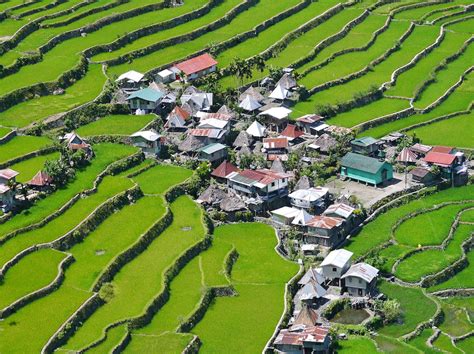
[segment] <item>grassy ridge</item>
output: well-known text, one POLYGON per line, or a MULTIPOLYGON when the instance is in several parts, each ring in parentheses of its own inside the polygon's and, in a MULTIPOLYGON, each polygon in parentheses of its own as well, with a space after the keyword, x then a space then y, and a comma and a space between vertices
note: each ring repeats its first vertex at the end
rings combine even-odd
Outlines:
POLYGON ((75 131, 82 136, 107 135, 130 135, 135 132, 140 130, 157 118, 157 115, 110 115, 83 126, 75 131))
POLYGON ((32 179, 37 172, 43 169, 44 163, 48 160, 54 160, 59 158, 59 153, 55 152, 50 154, 42 155, 14 164, 9 167, 20 173, 16 178, 17 182, 25 183, 32 179))
POLYGON ((52 145, 52 141, 46 137, 24 136, 17 136, 11 140, 7 143, 0 145, 0 163, 4 163, 8 161, 46 147, 49 145, 52 145))

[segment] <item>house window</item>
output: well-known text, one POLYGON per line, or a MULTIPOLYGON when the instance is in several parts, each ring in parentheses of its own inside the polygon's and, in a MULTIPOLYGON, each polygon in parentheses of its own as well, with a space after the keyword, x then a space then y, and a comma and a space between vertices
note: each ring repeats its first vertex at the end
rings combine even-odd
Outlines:
POLYGON ((362 280, 359 278, 358 280, 359 284, 362 284, 362 280))
POLYGON ((333 272, 336 272, 338 270, 336 269, 338 268, 334 267, 332 268, 333 272))
POLYGON ((275 182, 272 182, 271 186, 274 187, 275 186, 275 182))

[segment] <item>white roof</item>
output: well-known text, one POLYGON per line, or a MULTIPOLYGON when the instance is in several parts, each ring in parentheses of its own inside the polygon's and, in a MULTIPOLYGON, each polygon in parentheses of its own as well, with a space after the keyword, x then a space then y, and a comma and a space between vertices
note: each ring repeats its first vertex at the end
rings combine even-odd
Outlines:
POLYGON ((332 251, 328 254, 320 265, 321 266, 332 265, 341 268, 343 268, 345 264, 349 261, 353 254, 353 253, 344 249, 338 249, 332 251))
POLYGON ((293 199, 304 200, 310 202, 316 201, 317 200, 325 196, 328 192, 328 188, 320 187, 316 187, 318 188, 300 189, 295 191, 290 194, 289 193, 289 197, 293 199))
POLYGON ((299 209, 297 209, 285 206, 275 210, 271 211, 271 213, 276 215, 285 217, 286 218, 295 218, 299 213, 299 209))
POLYGON ((303 209, 301 210, 299 210, 299 212, 296 216, 292 222, 293 226, 294 225, 306 226, 309 221, 314 217, 311 215, 303 209))
POLYGON ((263 106, 259 103, 259 102, 249 95, 247 95, 241 103, 240 101, 239 107, 247 111, 253 111, 263 106))
POLYGON ((337 203, 330 206, 324 211, 323 215, 331 214, 335 214, 339 216, 344 218, 348 218, 354 211, 355 209, 348 205, 343 203, 337 203))
POLYGON ((254 121, 248 128, 246 131, 248 134, 254 137, 264 137, 266 134, 266 127, 261 124, 257 121, 254 121))
POLYGON ((132 70, 131 70, 119 76, 117 80, 115 81, 117 82, 125 80, 130 81, 137 83, 141 81, 143 79, 144 75, 136 71, 132 70))
POLYGON ((358 263, 351 266, 347 272, 341 277, 344 278, 351 276, 360 278, 364 280, 369 283, 378 275, 379 270, 376 268, 366 263, 361 262, 363 263, 358 263))
POLYGON ((200 122, 198 126, 198 128, 205 128, 207 127, 221 129, 225 128, 228 124, 228 121, 216 119, 214 118, 208 118, 210 119, 205 119, 200 122))
POLYGON ((171 76, 175 73, 174 72, 168 69, 165 69, 161 71, 158 73, 158 77, 159 76, 163 78, 167 78, 165 77, 171 76))
POLYGON ((284 107, 273 107, 259 114, 259 116, 261 115, 265 115, 270 116, 277 119, 283 119, 288 117, 288 115, 293 111, 289 109, 284 107))
POLYGON ((269 97, 274 99, 283 100, 287 98, 288 97, 288 93, 289 91, 285 89, 280 85, 277 85, 275 89, 273 91, 269 96, 269 97))
POLYGON ((133 137, 141 137, 148 141, 154 141, 158 140, 161 136, 155 132, 150 130, 146 131, 139 131, 131 135, 133 137))
MULTIPOLYGON (((323 276, 321 268, 309 268, 302 278, 300 280, 298 283, 299 285, 303 285, 307 284, 310 280, 314 280, 318 283, 320 284, 324 283, 325 279, 325 277, 323 276)), ((306 246, 317 246, 315 245, 303 245, 302 248, 306 246)))

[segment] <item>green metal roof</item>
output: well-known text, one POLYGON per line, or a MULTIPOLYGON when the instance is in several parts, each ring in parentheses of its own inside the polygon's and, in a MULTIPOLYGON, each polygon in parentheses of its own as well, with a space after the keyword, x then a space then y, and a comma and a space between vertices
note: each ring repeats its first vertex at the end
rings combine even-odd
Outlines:
POLYGON ((341 163, 342 166, 354 169, 371 173, 376 173, 387 163, 384 161, 380 161, 374 158, 368 157, 364 155, 349 152, 342 158, 341 163))
POLYGON ((130 95, 127 99, 128 100, 136 98, 151 102, 156 102, 161 98, 163 97, 163 93, 152 89, 150 88, 146 88, 135 92, 130 95))
POLYGON ((214 153, 220 150, 227 148, 227 146, 219 143, 213 143, 198 149, 197 150, 198 152, 202 152, 209 155, 214 153))
POLYGON ((378 140, 372 137, 368 136, 369 137, 363 137, 352 140, 351 143, 352 144, 359 146, 361 146, 366 147, 378 142, 378 140))

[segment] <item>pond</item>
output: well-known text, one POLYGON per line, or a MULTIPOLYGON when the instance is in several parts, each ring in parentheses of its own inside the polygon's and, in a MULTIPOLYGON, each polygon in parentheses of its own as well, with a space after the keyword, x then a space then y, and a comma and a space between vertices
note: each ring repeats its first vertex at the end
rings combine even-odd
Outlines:
POLYGON ((358 309, 346 308, 336 314, 332 320, 332 322, 334 322, 342 324, 360 324, 366 319, 370 317, 369 313, 364 309, 358 309))

